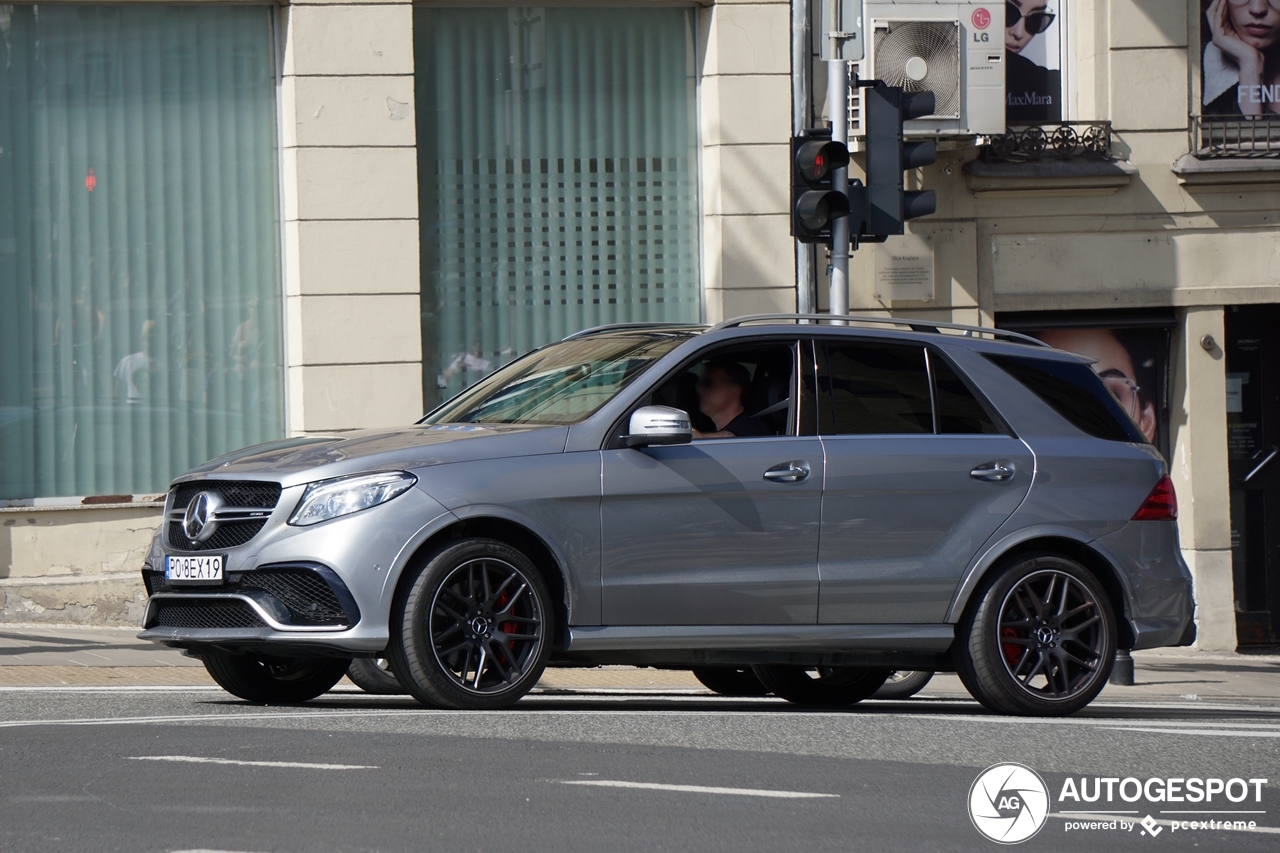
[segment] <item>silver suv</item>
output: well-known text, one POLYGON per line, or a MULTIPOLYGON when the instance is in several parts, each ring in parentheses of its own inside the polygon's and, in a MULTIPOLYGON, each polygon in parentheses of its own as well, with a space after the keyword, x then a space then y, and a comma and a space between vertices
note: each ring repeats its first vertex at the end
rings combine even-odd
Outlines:
POLYGON ((893 670, 955 670, 975 697, 994 712, 1025 715, 1065 715, 1091 702, 1107 680, 1117 650, 1188 644, 1193 638, 1191 579, 1179 552, 1175 497, 1164 463, 1084 359, 1009 332, 939 323, 770 315, 702 326, 629 325, 594 328, 539 349, 501 368, 409 427, 274 441, 215 459, 175 479, 143 573, 149 597, 142 637, 190 651, 230 693, 252 701, 301 702, 328 691, 355 658, 386 658, 403 687, 428 706, 471 709, 508 707, 532 688, 547 665, 620 664, 746 669, 785 700, 812 705, 847 705, 871 696, 893 670))

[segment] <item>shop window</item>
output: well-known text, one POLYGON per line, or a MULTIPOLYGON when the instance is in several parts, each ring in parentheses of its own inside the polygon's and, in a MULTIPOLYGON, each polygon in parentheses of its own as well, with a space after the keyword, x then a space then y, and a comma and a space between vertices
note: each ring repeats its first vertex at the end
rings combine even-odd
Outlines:
POLYGON ((415 74, 421 229, 424 395, 428 405, 446 399, 519 354, 588 326, 624 321, 697 321, 700 317, 695 116, 694 12, 687 8, 444 8, 434 6, 415 9, 415 74))
POLYGON ((1189 149, 1197 158, 1238 157, 1280 157, 1280 53, 1274 47, 1280 39, 1280 0, 1224 0, 1218 3, 1201 0, 1200 31, 1201 69, 1200 106, 1190 125, 1189 149))
POLYGON ((264 6, 145 6, 0 6, 0 426, 0 500, 21 501, 44 497, 157 493, 186 468, 231 449, 283 435, 280 257, 272 10, 264 6))

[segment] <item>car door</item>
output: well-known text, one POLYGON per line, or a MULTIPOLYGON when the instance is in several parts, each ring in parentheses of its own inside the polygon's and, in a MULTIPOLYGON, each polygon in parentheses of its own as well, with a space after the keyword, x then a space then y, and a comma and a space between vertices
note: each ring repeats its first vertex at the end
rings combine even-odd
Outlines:
MULTIPOLYGON (((812 406, 812 394, 800 395, 795 377, 796 341, 775 342, 790 369, 785 377, 776 369, 762 380, 776 386, 771 393, 754 393, 745 414, 783 413, 775 436, 696 439, 687 445, 605 449, 602 464, 602 616, 605 625, 746 625, 816 623, 818 594, 817 553, 823 463, 821 442, 815 435, 797 436, 803 408, 812 406)), ((673 388, 689 375, 683 367, 666 383, 673 388)), ((761 383, 760 364, 756 364, 753 386, 761 383)), ((725 352, 707 353, 723 359, 725 352)))
POLYGON ((821 581, 819 623, 929 623, 942 621, 961 575, 975 553, 1017 507, 1031 484, 1034 458, 939 351, 913 343, 848 338, 817 341, 818 426, 827 459, 819 559, 821 581))

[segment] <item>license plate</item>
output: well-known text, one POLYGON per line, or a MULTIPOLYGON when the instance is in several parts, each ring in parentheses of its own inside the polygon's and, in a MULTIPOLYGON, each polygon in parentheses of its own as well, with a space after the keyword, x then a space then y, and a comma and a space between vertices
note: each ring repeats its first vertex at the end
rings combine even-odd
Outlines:
POLYGON ((220 583, 223 579, 224 557, 220 555, 210 555, 206 556, 166 556, 165 574, 166 580, 176 584, 203 584, 220 583))

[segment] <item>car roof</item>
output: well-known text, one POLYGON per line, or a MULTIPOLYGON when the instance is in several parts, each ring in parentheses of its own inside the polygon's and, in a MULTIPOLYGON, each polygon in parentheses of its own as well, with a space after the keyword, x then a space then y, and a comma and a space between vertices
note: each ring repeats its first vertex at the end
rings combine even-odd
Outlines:
POLYGON ((603 334, 658 332, 682 333, 691 337, 700 335, 742 329, 748 326, 761 330, 794 332, 802 322, 806 333, 845 334, 871 331, 891 335, 895 332, 916 340, 928 340, 930 336, 946 337, 947 342, 974 342, 1013 344, 1018 348, 1033 347, 1045 354, 1060 352, 1031 336, 996 328, 908 318, 869 317, 858 315, 800 314, 761 314, 743 316, 712 325, 676 323, 616 323, 589 328, 568 336, 563 340, 570 340, 603 334))

